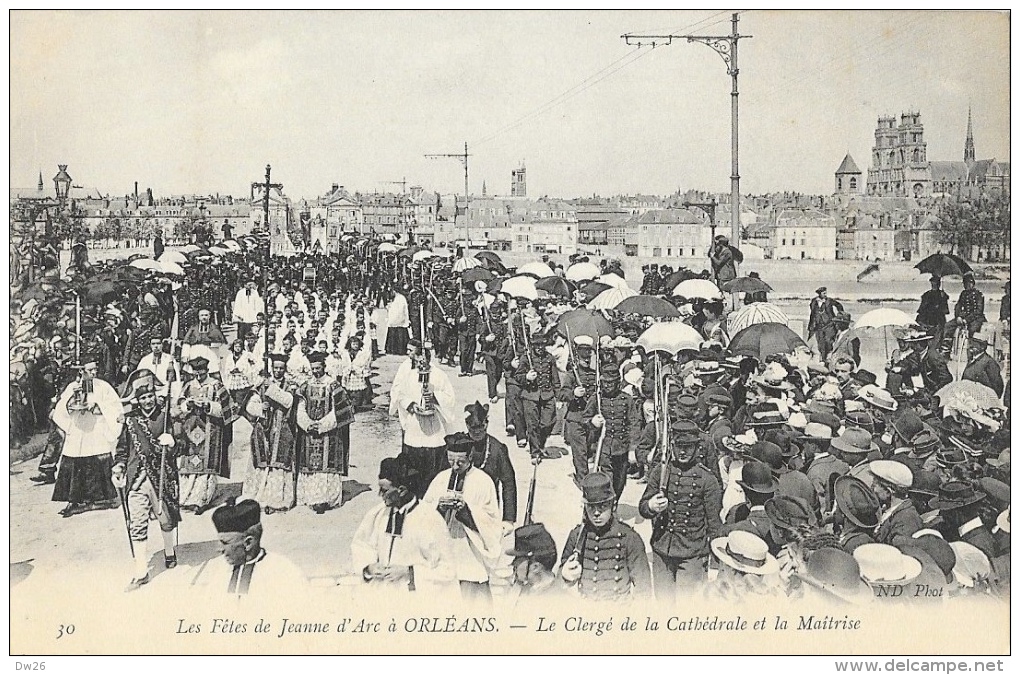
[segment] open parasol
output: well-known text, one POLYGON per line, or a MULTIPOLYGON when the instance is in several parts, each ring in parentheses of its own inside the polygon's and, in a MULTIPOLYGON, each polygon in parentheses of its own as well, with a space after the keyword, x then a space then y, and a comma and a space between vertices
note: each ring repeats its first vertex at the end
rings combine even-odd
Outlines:
POLYGON ((631 289, 615 288, 609 288, 598 295, 586 305, 591 309, 613 309, 626 299, 637 295, 637 293, 631 289))
POLYGON ((502 282, 499 291, 507 294, 511 296, 533 300, 537 299, 538 295, 535 285, 535 280, 527 276, 516 276, 502 282))
POLYGON ((727 347, 732 354, 750 356, 754 357, 762 361, 769 356, 776 354, 784 354, 791 353, 799 347, 806 347, 805 341, 787 326, 780 323, 762 323, 749 326, 733 335, 727 347))
POLYGON ((453 261, 453 272, 463 272, 472 268, 479 267, 480 263, 475 257, 463 256, 453 261))
POLYGON ((575 283, 566 279, 556 276, 552 276, 541 279, 535 283, 536 289, 554 295, 566 298, 571 298, 577 287, 575 283))
POLYGON ((544 278, 555 274, 549 266, 541 262, 532 262, 524 265, 517 270, 518 275, 522 274, 534 276, 537 279, 544 278))
POLYGON ((680 322, 661 322, 652 324, 638 339, 636 344, 645 348, 647 352, 658 351, 664 351, 674 355, 679 351, 688 350, 698 350, 703 339, 700 333, 690 325, 680 322))
POLYGON ((771 303, 751 303, 729 314, 726 320, 727 329, 732 335, 752 325, 764 323, 780 323, 788 326, 789 320, 785 313, 777 306, 771 303))
POLYGON ((570 266, 565 273, 566 278, 573 281, 587 281, 595 279, 601 275, 601 271, 597 265, 587 262, 582 262, 570 266))
POLYGON ((671 292, 674 297, 678 296, 690 299, 695 298, 700 298, 708 300, 720 299, 722 296, 720 289, 711 281, 704 279, 689 279, 678 284, 671 292))
POLYGON ((964 273, 972 271, 970 265, 960 257, 952 254, 941 253, 937 253, 927 257, 914 266, 921 272, 938 276, 962 276, 964 273))
POLYGON ((669 302, 661 298, 647 295, 637 295, 626 298, 615 307, 616 311, 629 314, 636 314, 649 317, 666 318, 679 317, 680 314, 676 307, 669 302))
POLYGON ((735 292, 740 293, 747 293, 763 291, 770 292, 773 290, 771 286, 758 277, 746 276, 734 279, 723 283, 720 287, 722 291, 729 293, 735 292))
POLYGON ((556 330, 559 334, 572 339, 582 335, 589 336, 597 342, 601 336, 616 337, 616 331, 611 324, 601 313, 583 308, 566 312, 557 320, 556 330))

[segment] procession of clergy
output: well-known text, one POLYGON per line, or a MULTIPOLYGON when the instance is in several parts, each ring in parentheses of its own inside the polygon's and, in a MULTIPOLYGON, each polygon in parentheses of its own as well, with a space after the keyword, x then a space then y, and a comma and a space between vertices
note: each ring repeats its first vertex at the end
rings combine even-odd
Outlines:
MULTIPOLYGON (((150 335, 150 352, 110 382, 102 379, 100 355, 83 356, 81 372, 58 396, 51 417, 62 438, 59 462, 43 457, 39 482, 55 482, 54 500, 68 502, 66 517, 94 508, 124 507, 136 563, 128 591, 149 583, 149 522, 159 523, 167 568, 176 567, 175 530, 185 510, 201 514, 213 506, 220 480, 238 475, 228 462, 233 423, 241 416, 250 421, 252 465, 244 476, 242 497, 211 511, 223 555, 202 568, 194 583, 215 593, 260 595, 287 592, 279 583, 302 583, 301 572, 280 552, 261 547, 263 527, 286 528, 286 519, 264 516, 306 505, 320 515, 341 506, 351 458, 350 430, 358 412, 373 406, 372 361, 383 352, 405 356, 389 391, 389 411, 401 424, 403 444, 378 466, 379 503, 367 513, 351 542, 353 565, 366 587, 405 594, 457 588, 464 599, 487 604, 498 578, 524 596, 561 596, 603 601, 702 599, 812 598, 846 602, 939 602, 959 596, 1009 598, 1009 400, 982 324, 966 325, 971 353, 960 384, 975 380, 996 389, 994 401, 982 400, 963 386, 953 397, 932 395, 954 380, 941 349, 943 327, 915 326, 901 332, 883 389, 852 349, 832 351, 842 310, 819 289, 809 326, 826 353, 771 354, 762 359, 730 354, 715 306, 696 304, 693 322, 705 337, 698 350, 649 350, 635 343, 648 319, 602 312, 618 337, 558 331, 558 318, 584 300, 556 297, 528 298, 461 281, 455 267, 438 259, 372 255, 353 260, 353 251, 320 261, 319 283, 302 279, 303 259, 241 260, 232 304, 195 307, 179 328, 180 350, 165 331, 150 335), (570 452, 568 467, 578 493, 560 495, 564 509, 580 505, 578 524, 560 543, 532 515, 532 498, 518 494, 516 472, 570 452), (479 356, 485 367, 489 402, 463 400, 440 364, 445 361, 471 378, 479 356), (653 525, 650 546, 616 514, 627 481, 644 485, 637 511, 653 525), (488 427, 491 412, 502 400, 507 436, 488 427), (218 320, 238 332, 229 350, 218 320), (384 345, 376 321, 379 309, 387 315, 384 345), (547 441, 559 434, 570 450, 561 451, 547 441)), ((600 272, 624 277, 619 263, 604 260, 600 272)), ((113 302, 106 311, 117 322, 129 304, 113 302)), ((157 305, 142 287, 137 308, 157 305)))

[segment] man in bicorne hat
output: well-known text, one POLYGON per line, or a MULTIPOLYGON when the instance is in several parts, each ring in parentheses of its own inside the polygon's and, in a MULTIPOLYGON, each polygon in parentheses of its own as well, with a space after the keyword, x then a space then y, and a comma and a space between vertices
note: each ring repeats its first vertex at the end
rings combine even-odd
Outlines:
POLYGON ((601 471, 586 475, 580 485, 584 507, 583 521, 571 531, 567 538, 561 557, 560 575, 567 584, 576 587, 581 597, 588 600, 618 601, 650 599, 652 592, 651 574, 644 543, 635 531, 615 517, 616 497, 610 477, 601 471))
POLYGON ((202 564, 191 584, 208 598, 214 599, 222 593, 239 598, 253 594, 260 598, 276 600, 306 591, 307 580, 299 568, 281 554, 269 552, 262 546, 263 529, 260 504, 253 500, 244 500, 238 503, 225 505, 213 511, 212 520, 218 534, 220 555, 202 564))
POLYGON ((291 508, 294 503, 294 466, 297 437, 295 418, 297 386, 286 377, 287 360, 285 355, 273 354, 269 356, 271 375, 259 385, 247 403, 242 414, 252 425, 251 444, 253 470, 245 477, 243 494, 261 503, 267 514, 291 508))
POLYGON ((366 513, 352 540, 351 547, 353 566, 367 583, 377 587, 426 593, 445 592, 456 582, 451 540, 444 520, 435 509, 423 506, 417 496, 415 483, 419 478, 418 473, 401 458, 384 458, 380 464, 378 479, 381 502, 366 513))
POLYGON ((325 373, 325 353, 315 352, 309 355, 311 375, 308 381, 298 387, 296 391, 297 458, 298 470, 296 496, 298 504, 307 504, 319 515, 341 504, 343 480, 348 474, 350 459, 350 426, 355 420, 354 407, 347 392, 340 383, 325 373))
POLYGON ((487 601, 492 598, 489 586, 489 574, 501 554, 500 544, 503 532, 495 487, 491 478, 471 462, 475 444, 465 433, 448 435, 446 447, 449 468, 439 473, 431 482, 423 500, 425 506, 437 510, 445 521, 452 541, 453 564, 463 599, 471 601, 487 601))
POLYGON ((174 409, 174 417, 180 420, 183 428, 183 446, 180 450, 179 460, 181 479, 180 502, 182 509, 201 513, 211 504, 216 493, 219 477, 230 478, 229 448, 232 438, 231 426, 238 416, 229 393, 218 380, 209 377, 209 361, 203 357, 197 357, 188 362, 195 377, 183 385, 181 396, 174 409))
POLYGON ((156 397, 157 385, 153 377, 136 379, 132 384, 133 409, 125 418, 112 469, 112 481, 115 487, 127 490, 127 505, 129 517, 129 535, 134 544, 135 572, 127 590, 131 591, 149 582, 147 542, 150 518, 158 521, 163 537, 165 566, 168 570, 176 567, 176 528, 181 519, 179 500, 179 481, 176 444, 173 422, 168 419, 166 406, 156 397))

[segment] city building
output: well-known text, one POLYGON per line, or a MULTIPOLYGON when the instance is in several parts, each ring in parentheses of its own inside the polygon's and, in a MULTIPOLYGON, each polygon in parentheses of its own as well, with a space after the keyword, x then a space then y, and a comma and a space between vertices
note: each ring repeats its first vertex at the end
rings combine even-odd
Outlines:
POLYGON ((577 252, 578 239, 577 222, 575 207, 567 201, 544 198, 515 207, 512 214, 512 234, 511 251, 568 254, 577 252))
POLYGON ((645 257, 703 257, 711 242, 711 231, 708 225, 708 219, 701 210, 673 208, 646 211, 642 214, 630 217, 629 224, 637 229, 637 255, 645 257))
POLYGON ((837 222, 835 217, 814 209, 790 209, 778 211, 772 229, 772 234, 767 255, 774 259, 815 260, 836 260, 836 242, 837 222))
POLYGON ((527 192, 526 169, 523 159, 519 169, 512 170, 511 175, 511 197, 520 198, 527 198, 527 192))

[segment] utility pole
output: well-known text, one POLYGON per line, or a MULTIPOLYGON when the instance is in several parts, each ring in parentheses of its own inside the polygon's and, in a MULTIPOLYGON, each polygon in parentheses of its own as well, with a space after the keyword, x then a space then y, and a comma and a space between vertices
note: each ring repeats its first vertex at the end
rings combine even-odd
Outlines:
POLYGON ((738 148, 738 59, 738 40, 753 37, 739 34, 738 29, 739 13, 733 13, 731 18, 732 30, 729 35, 716 36, 696 35, 649 35, 625 34, 621 36, 627 44, 640 46, 649 43, 654 47, 660 44, 671 45, 674 39, 678 40, 685 39, 689 42, 699 42, 707 45, 717 52, 723 60, 732 79, 731 102, 731 157, 732 161, 731 174, 731 241, 739 247, 740 237, 740 202, 738 148))
MULTIPOLYGON (((468 149, 468 143, 464 142, 464 153, 440 153, 426 154, 425 157, 429 159, 444 158, 455 158, 462 162, 464 166, 464 185, 465 207, 464 216, 465 238, 466 243, 462 257, 467 257, 470 246, 470 230, 468 214, 469 196, 469 183, 468 160, 469 156, 468 149)), ((455 209, 455 220, 456 218, 456 207, 455 209)))
POLYGON ((251 187, 251 197, 253 202, 255 198, 255 191, 257 188, 263 191, 262 199, 263 203, 264 219, 264 225, 267 231, 271 234, 269 219, 270 191, 274 188, 282 190, 284 185, 277 183, 271 183, 271 166, 267 163, 266 168, 265 183, 252 182, 251 187))

